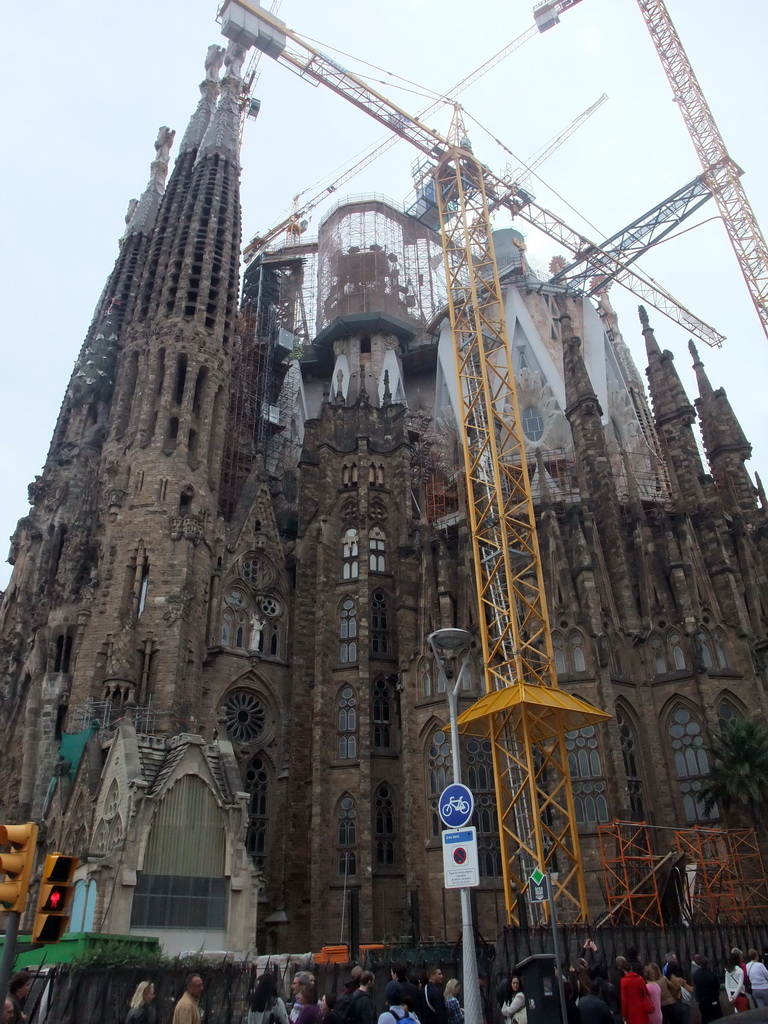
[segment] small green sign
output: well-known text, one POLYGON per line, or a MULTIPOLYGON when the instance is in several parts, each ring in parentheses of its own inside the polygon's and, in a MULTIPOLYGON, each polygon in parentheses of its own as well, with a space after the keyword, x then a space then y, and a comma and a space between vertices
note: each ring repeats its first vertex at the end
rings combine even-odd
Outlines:
POLYGON ((538 868, 535 868, 530 877, 530 881, 536 885, 540 885, 543 880, 545 876, 543 872, 538 868))

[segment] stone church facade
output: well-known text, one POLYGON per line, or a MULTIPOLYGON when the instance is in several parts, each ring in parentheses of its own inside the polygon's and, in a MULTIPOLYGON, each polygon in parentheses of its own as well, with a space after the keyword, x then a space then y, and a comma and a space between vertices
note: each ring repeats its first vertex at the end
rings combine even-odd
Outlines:
MULTIPOLYGON (((316 240, 261 254, 247 269, 240 302, 239 100, 241 51, 210 48, 200 98, 165 187, 173 132, 160 130, 148 189, 131 210, 121 248, 71 378, 43 472, 30 487, 30 508, 12 539, 13 575, 0 610, 1 729, 25 742, 1 745, 2 819, 44 821, 44 845, 80 856, 82 923, 92 930, 160 935, 169 950, 208 948, 266 952, 316 948, 354 934, 362 941, 457 937, 458 894, 444 891, 437 796, 450 777, 447 706, 425 638, 441 626, 478 627, 458 435, 456 375, 446 313, 439 238, 428 225, 380 200, 342 202, 324 217, 316 240)), ((503 230, 495 239, 535 501, 560 685, 612 714, 609 724, 570 735, 572 779, 592 912, 602 911, 597 826, 618 817, 671 828, 720 820, 696 796, 709 768, 703 747, 728 718, 765 714, 768 646, 768 528, 765 498, 744 469, 751 450, 724 392, 711 385, 698 352, 691 350, 700 393, 692 404, 643 310, 639 321, 648 354, 647 390, 625 344, 605 290, 594 304, 534 276, 521 235, 503 230), (706 459, 693 432, 699 420, 706 459)), ((476 796, 482 879, 474 897, 481 934, 494 937, 505 920, 488 742, 468 737, 462 747, 465 776, 476 796)), ((482 666, 476 657, 464 707, 483 694, 482 666)))

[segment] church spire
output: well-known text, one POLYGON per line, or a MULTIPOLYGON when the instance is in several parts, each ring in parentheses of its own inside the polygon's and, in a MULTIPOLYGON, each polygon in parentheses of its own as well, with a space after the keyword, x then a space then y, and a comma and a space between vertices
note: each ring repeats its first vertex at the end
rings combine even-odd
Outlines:
POLYGON ((156 154, 150 166, 150 179, 141 197, 133 208, 123 239, 141 232, 148 233, 153 228, 164 190, 169 164, 170 150, 176 133, 165 126, 161 126, 158 131, 158 135, 154 145, 156 154))
POLYGON ((638 310, 648 358, 647 372, 655 422, 672 480, 673 495, 679 509, 700 507, 704 499, 701 484, 702 464, 692 427, 696 419, 696 413, 687 396, 674 365, 674 357, 670 351, 660 349, 644 307, 640 306, 638 310))
POLYGON ((751 457, 752 447, 744 434, 723 388, 713 389, 694 343, 690 340, 689 347, 698 384, 699 396, 695 401, 708 461, 720 499, 728 511, 749 513, 755 510, 756 491, 743 463, 751 457))
POLYGON ((220 84, 219 75, 225 52, 223 47, 211 44, 208 48, 205 63, 205 78, 199 85, 201 96, 198 105, 189 122, 180 146, 180 155, 192 150, 196 152, 210 123, 220 91, 220 84))
POLYGON ((623 620, 630 631, 638 628, 639 624, 632 588, 616 493, 616 488, 602 421, 602 411, 583 358, 581 339, 573 334, 570 316, 563 310, 560 321, 563 344, 563 368, 566 396, 565 414, 571 427, 576 457, 585 484, 583 498, 597 525, 597 535, 602 546, 605 560, 612 577, 617 600, 623 620))
POLYGON ((223 59, 226 70, 221 83, 221 92, 219 100, 199 148, 198 162, 212 154, 224 155, 239 164, 242 79, 242 67, 247 51, 237 43, 230 41, 223 59))

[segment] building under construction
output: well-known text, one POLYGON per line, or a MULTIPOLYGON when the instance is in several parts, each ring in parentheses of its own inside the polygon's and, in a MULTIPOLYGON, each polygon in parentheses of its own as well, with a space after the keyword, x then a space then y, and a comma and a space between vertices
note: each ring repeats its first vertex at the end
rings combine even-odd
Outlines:
MULTIPOLYGON (((459 895, 444 888, 438 797, 451 776, 446 698, 426 637, 443 626, 480 630, 461 439, 461 413, 441 242, 425 202, 406 209, 379 195, 341 201, 320 221, 317 238, 263 249, 250 264, 238 299, 240 58, 231 46, 223 77, 219 49, 209 51, 201 94, 165 189, 169 140, 159 140, 151 186, 135 211, 67 390, 47 460, 13 540, 14 573, 2 603, 2 730, 26 741, 1 745, 3 821, 44 820, 46 848, 77 854, 84 929, 159 935, 168 949, 316 950, 332 941, 454 940, 459 931, 459 895)), ((590 919, 626 922, 719 918, 767 904, 758 844, 748 831, 723 833, 721 808, 707 810, 699 792, 710 772, 706 745, 731 719, 766 713, 768 580, 766 504, 743 467, 752 449, 727 398, 691 346, 699 394, 686 396, 660 326, 642 309, 638 322, 618 325, 606 283, 593 299, 530 268, 523 232, 508 228, 493 237, 538 534, 557 682, 562 691, 610 714, 608 722, 570 730, 564 740, 590 919), (646 386, 621 333, 642 332, 647 351, 646 386), (701 456, 693 430, 698 420, 706 454, 701 456)), ((475 794, 481 879, 474 896, 480 933, 493 938, 507 922, 491 741, 469 734, 461 742, 466 781, 475 794)), ((485 673, 478 647, 459 704, 468 709, 486 690, 485 673)))

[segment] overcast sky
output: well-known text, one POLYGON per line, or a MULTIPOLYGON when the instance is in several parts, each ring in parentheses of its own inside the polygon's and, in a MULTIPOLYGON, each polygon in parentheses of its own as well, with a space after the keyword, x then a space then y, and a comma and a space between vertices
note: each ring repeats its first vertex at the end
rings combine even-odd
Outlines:
MULTIPOLYGON (((4 5, 6 99, 1 113, 6 156, 0 174, 3 213, 0 258, 5 332, 0 380, 1 500, 0 538, 7 538, 27 509, 26 488, 43 465, 65 388, 101 289, 115 259, 127 204, 146 184, 157 126, 167 124, 181 134, 197 100, 206 46, 220 41, 214 0, 136 0, 119 6, 95 0, 43 1, 32 12, 28 4, 4 5)), ((496 135, 521 159, 528 159, 606 91, 611 99, 540 168, 532 187, 538 202, 592 238, 608 237, 699 174, 699 164, 635 0, 583 0, 552 30, 528 42, 462 95, 475 152, 497 172, 512 159, 491 140, 496 135)), ((386 82, 376 86, 407 110, 419 110, 432 98, 426 90, 445 91, 532 23, 532 0, 396 0, 365 6, 357 0, 284 0, 277 16, 344 65, 386 82)), ((286 214, 293 194, 330 181, 383 134, 379 126, 340 98, 264 58, 256 93, 263 105, 257 122, 248 124, 242 155, 243 237, 265 230, 286 214)), ((768 345, 724 229, 712 201, 692 220, 707 223, 657 247, 640 265, 685 305, 728 337, 721 351, 699 347, 714 386, 724 386, 755 450, 750 466, 768 483, 768 345)), ((733 159, 744 169, 743 183, 763 229, 768 232, 765 111, 768 107, 765 42, 768 37, 768 4, 747 0, 666 0, 733 159)), ((400 202, 411 187, 409 172, 417 153, 402 142, 343 188, 338 196, 377 192, 400 202)), ((696 397, 685 332, 651 309, 659 343, 672 351, 691 398, 696 397)), ((642 369, 645 365, 634 296, 616 286, 612 292, 624 335, 642 369)), ((530 249, 545 266, 557 244, 529 237, 530 249)), ((432 122, 445 131, 448 110, 432 122)), ((314 211, 312 231, 327 205, 314 211)), ((0 587, 11 569, 1 567, 0 587)))

